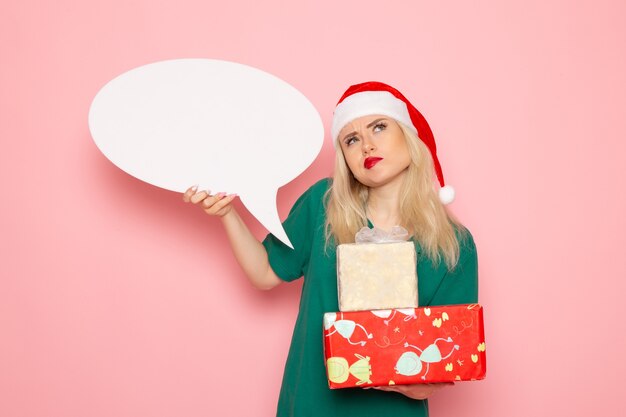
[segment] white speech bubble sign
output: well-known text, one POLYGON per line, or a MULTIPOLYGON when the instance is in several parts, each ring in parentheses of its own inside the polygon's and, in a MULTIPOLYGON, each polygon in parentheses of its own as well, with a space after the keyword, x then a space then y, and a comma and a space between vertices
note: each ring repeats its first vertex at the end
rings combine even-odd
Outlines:
POLYGON ((199 184, 199 188, 238 194, 243 204, 268 230, 287 245, 292 246, 281 224, 276 206, 277 190, 298 176, 315 160, 323 144, 324 130, 320 115, 308 99, 288 83, 268 73, 252 67, 228 61, 207 59, 178 59, 157 62, 132 69, 108 82, 95 96, 89 111, 89 128, 97 147, 115 165, 138 179, 168 190, 183 192, 192 185, 199 184))

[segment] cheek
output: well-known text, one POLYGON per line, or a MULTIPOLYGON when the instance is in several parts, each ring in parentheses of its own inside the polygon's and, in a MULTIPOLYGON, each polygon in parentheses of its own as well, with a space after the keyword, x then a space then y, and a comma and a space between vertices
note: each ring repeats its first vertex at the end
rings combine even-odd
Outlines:
POLYGON ((405 150, 402 159, 404 163, 404 164, 408 166, 411 162, 411 158, 408 149, 405 148, 405 150))
POLYGON ((403 138, 396 142, 396 145, 394 151, 398 158, 398 160, 404 163, 410 163, 411 159, 408 147, 406 143, 403 138))
POLYGON ((409 154, 408 149, 404 148, 396 148, 393 154, 393 158, 389 161, 391 166, 398 170, 404 170, 409 166, 411 162, 411 158, 409 154))
POLYGON ((356 153, 357 152, 352 152, 352 150, 348 150, 350 151, 344 152, 344 158, 350 170, 353 171, 359 166, 360 162, 360 154, 356 153))

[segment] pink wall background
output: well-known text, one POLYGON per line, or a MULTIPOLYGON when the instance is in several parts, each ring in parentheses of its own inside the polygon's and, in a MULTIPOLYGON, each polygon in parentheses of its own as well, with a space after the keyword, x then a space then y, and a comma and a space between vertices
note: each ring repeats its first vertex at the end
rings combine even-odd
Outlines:
MULTIPOLYGON (((500 2, 372 1, 171 1, 113 0, 105 1, 4 1, 0 7, 0 141, 0 181, 3 197, 0 209, 0 416, 273 416, 301 284, 283 285, 269 293, 253 290, 236 264, 219 222, 182 203, 180 196, 137 181, 114 167, 94 146, 86 124, 90 100, 109 79, 136 66, 164 59, 195 57, 225 59, 252 65, 281 77, 310 98, 328 126, 335 102, 349 84, 378 79, 398 87, 423 111, 434 130, 447 181, 458 189, 453 210, 474 233, 480 256, 480 302, 485 305, 489 370, 485 382, 461 383, 437 394, 431 401, 432 416, 616 416, 626 370, 622 296, 626 274, 624 134, 626 126, 626 2, 605 0, 500 2)), ((283 217, 302 190, 331 171, 332 146, 327 144, 311 168, 279 192, 279 207, 283 217)), ((247 221, 261 239, 266 233, 249 215, 247 221)))

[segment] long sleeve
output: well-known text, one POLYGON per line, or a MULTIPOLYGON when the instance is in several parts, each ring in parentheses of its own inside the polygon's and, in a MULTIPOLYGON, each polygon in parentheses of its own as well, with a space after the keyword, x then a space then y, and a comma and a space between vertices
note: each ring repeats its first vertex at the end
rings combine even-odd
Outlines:
POLYGON ((273 234, 268 234, 263 243, 266 249, 270 265, 278 277, 285 281, 292 281, 302 276, 311 255, 311 247, 313 239, 315 220, 323 203, 323 196, 328 187, 328 178, 318 182, 311 187, 296 201, 283 225, 284 229, 294 248, 293 250, 280 241, 273 234))

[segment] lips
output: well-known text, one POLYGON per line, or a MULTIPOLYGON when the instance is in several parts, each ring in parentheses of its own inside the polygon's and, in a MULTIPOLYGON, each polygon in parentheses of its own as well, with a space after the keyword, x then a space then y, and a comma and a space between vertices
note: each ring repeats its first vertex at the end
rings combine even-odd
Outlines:
POLYGON ((364 166, 366 169, 370 169, 375 166, 378 162, 382 160, 384 158, 378 157, 369 157, 364 160, 364 166))

